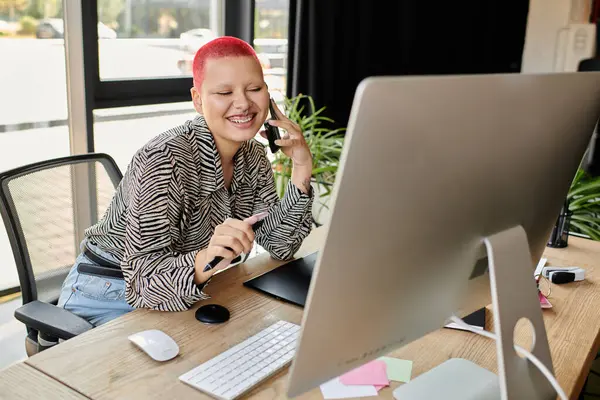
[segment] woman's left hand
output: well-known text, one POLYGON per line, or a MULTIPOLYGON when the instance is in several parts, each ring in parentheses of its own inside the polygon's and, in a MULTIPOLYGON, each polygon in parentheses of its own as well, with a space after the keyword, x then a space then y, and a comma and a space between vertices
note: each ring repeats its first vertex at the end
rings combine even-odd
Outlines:
MULTIPOLYGON (((301 130, 299 126, 286 117, 279 109, 273 101, 273 105, 278 119, 272 119, 268 120, 269 124, 285 130, 287 134, 281 134, 282 138, 274 142, 280 147, 282 152, 293 161, 294 167, 308 167, 312 168, 312 155, 301 130)), ((260 131, 261 135, 266 138, 266 131, 260 131)))

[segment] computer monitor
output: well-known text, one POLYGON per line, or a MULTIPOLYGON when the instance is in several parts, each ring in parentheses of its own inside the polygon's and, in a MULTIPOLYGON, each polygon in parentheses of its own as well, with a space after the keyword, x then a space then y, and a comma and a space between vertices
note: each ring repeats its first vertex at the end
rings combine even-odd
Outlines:
MULTIPOLYGON (((515 288, 513 300, 503 294, 506 308, 522 294, 536 303, 528 310, 542 319, 532 274, 540 258, 600 114, 600 72, 542 74, 504 74, 461 76, 373 77, 363 80, 356 90, 343 151, 331 201, 332 211, 326 230, 326 238, 318 255, 303 316, 301 333, 289 376, 287 396, 295 397, 331 379, 442 327, 454 312, 461 317, 491 303, 489 268, 481 261, 486 252, 483 239, 498 234, 515 227, 523 228, 525 262, 515 270, 528 276, 514 283, 529 285, 524 293, 515 288)), ((536 336, 538 346, 552 369, 545 333, 536 336)), ((499 249, 499 260, 511 255, 510 249, 499 249)))

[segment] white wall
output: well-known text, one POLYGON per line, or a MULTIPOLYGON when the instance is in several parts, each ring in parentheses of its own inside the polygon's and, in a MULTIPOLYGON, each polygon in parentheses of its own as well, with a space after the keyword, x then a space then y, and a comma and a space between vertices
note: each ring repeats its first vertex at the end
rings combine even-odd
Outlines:
POLYGON ((595 26, 588 23, 591 10, 591 0, 530 0, 530 3, 522 65, 522 73, 539 73, 575 70, 579 60, 592 56, 595 44, 595 26), (584 40, 583 46, 580 39, 583 34, 584 40))

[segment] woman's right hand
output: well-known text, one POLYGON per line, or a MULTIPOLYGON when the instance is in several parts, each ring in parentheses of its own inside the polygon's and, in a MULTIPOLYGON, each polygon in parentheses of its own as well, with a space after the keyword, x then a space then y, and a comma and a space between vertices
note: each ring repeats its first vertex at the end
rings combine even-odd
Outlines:
POLYGON ((204 283, 216 272, 226 267, 232 260, 243 252, 249 254, 252 249, 255 236, 251 224, 251 218, 243 221, 229 218, 223 223, 217 226, 207 248, 197 253, 195 260, 195 283, 200 284, 204 283), (204 271, 205 266, 217 257, 222 257, 223 259, 216 267, 208 271, 204 271))

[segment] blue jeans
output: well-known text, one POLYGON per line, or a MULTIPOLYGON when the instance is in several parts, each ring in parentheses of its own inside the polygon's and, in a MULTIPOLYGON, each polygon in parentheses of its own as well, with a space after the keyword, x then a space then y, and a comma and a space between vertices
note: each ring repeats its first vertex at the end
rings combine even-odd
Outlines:
MULTIPOLYGON (((87 258, 84 254, 80 253, 63 284, 57 305, 85 319, 96 327, 135 309, 125 301, 125 283, 123 279, 102 276, 78 272, 77 268, 80 263, 97 264, 87 258)), ((96 254, 104 258, 110 259, 119 262, 114 257, 89 243, 88 247, 96 254)), ((83 249, 85 241, 81 244, 83 249)))

